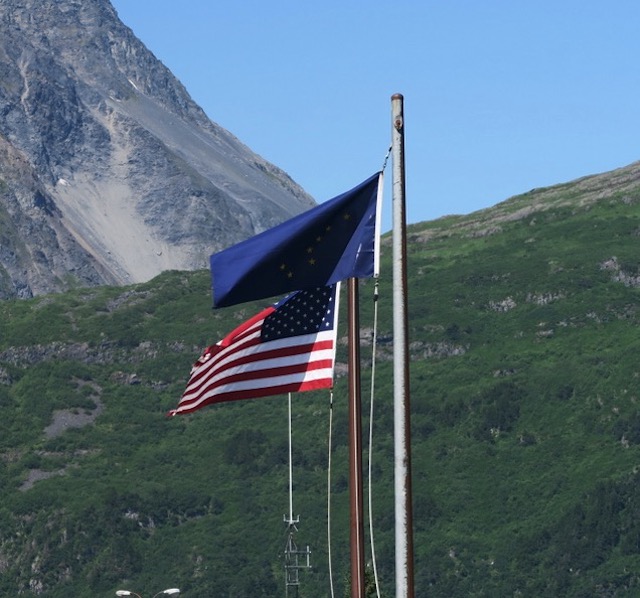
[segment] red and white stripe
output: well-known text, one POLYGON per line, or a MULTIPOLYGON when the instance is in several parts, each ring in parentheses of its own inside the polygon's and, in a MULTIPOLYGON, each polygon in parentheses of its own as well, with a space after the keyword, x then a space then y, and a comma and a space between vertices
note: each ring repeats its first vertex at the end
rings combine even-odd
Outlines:
POLYGON ((279 394, 332 387, 336 340, 336 326, 331 330, 263 342, 259 342, 264 319, 276 310, 272 305, 238 327, 220 342, 206 349, 194 365, 185 391, 176 409, 170 411, 169 415, 188 413, 208 405, 221 402, 270 396, 279 394))

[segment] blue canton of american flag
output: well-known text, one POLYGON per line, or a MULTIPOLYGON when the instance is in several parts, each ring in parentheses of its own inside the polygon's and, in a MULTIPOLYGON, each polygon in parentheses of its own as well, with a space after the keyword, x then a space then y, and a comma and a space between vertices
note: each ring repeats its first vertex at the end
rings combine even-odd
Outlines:
POLYGON ((312 291, 302 291, 294 293, 275 306, 275 311, 265 318, 261 334, 262 342, 312 333, 333 329, 334 307, 333 287, 322 287, 312 291))
POLYGON ((220 342, 207 348, 194 365, 185 391, 176 409, 170 411, 169 415, 188 413, 210 404, 222 402, 332 387, 335 357, 339 283, 332 286, 294 292, 278 303, 264 310, 238 327, 220 342))

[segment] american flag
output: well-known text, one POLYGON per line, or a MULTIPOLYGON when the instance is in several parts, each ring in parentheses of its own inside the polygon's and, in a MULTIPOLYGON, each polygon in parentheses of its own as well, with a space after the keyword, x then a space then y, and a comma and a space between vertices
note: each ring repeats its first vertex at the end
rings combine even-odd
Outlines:
POLYGON ((332 387, 333 383, 338 307, 337 296, 339 283, 331 286, 294 292, 242 324, 222 340, 206 349, 194 365, 185 391, 176 409, 170 411, 169 415, 185 414, 214 403, 332 387))

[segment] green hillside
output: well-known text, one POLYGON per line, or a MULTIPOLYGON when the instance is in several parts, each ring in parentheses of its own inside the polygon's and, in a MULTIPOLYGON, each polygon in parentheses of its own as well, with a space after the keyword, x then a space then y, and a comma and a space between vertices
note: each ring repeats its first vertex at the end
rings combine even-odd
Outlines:
MULTIPOLYGON (((640 494, 637 489, 640 454, 638 335, 640 296, 640 164, 614 172, 524 194, 482 212, 413 225, 409 231, 409 286, 416 589, 419 597, 637 596, 640 590, 640 494)), ((80 289, 66 294, 0 303, 0 596, 111 596, 123 586, 147 596, 168 587, 180 587, 186 597, 284 596, 283 553, 286 538, 282 515, 288 511, 287 397, 224 404, 172 419, 164 415, 177 404, 193 361, 201 351, 265 304, 259 303, 212 311, 208 272, 168 272, 147 284, 124 288, 80 289)), ((325 391, 294 396, 294 511, 301 516, 297 542, 311 547, 313 570, 301 572, 300 597, 330 596, 326 527, 329 397, 325 391)), ((381 590, 386 598, 394 594, 391 279, 389 237, 383 244, 373 466, 374 525, 381 590)), ((347 422, 345 379, 339 378, 335 392, 332 468, 332 551, 336 594, 342 597, 349 573, 347 422)), ((361 284, 363 329, 372 326, 372 283, 361 284)), ((370 350, 363 339, 363 391, 367 417, 370 350)))

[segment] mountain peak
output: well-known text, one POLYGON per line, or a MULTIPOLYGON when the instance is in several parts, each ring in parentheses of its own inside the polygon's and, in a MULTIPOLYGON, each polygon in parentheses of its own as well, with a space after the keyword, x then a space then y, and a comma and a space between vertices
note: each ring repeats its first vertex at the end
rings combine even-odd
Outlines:
POLYGON ((312 206, 314 202, 288 175, 250 150, 228 131, 211 121, 167 68, 125 26, 108 0, 7 0, 0 5, 0 109, 2 115, 0 139, 0 218, 4 231, 0 261, 0 297, 27 296, 62 290, 74 285, 121 284, 145 281, 165 270, 206 268, 209 254, 274 225, 312 206))

